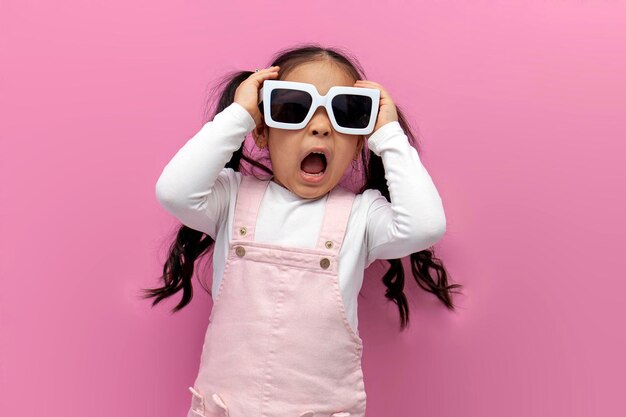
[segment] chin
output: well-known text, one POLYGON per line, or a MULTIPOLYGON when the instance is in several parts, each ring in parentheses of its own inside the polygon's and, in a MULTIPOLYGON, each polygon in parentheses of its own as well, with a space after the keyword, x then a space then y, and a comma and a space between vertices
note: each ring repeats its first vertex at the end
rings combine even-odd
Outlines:
POLYGON ((303 198, 310 199, 314 199, 319 198, 323 196, 329 192, 326 187, 314 186, 313 187, 309 186, 299 186, 295 193, 296 194, 303 198))
POLYGON ((322 192, 319 190, 298 190, 300 191, 295 194, 297 194, 301 197, 307 199, 315 199, 320 197, 326 194, 326 192, 322 192))

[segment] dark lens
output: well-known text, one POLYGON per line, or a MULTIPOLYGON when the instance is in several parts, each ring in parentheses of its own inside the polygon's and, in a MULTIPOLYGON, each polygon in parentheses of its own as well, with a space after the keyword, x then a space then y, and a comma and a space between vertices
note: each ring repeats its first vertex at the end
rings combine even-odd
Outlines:
POLYGON ((372 106, 372 99, 367 96, 348 94, 341 94, 334 97, 332 101, 332 108, 337 122, 340 126, 348 128, 364 128, 368 125, 371 114, 372 106))
POLYGON ((271 92, 270 105, 272 119, 278 122, 287 123, 299 123, 303 121, 311 106, 312 102, 312 98, 310 94, 304 91, 277 88, 271 92))

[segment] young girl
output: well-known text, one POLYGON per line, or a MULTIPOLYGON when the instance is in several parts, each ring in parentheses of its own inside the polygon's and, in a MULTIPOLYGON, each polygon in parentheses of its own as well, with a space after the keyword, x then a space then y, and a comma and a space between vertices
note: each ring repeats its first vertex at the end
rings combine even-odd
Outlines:
POLYGON ((360 67, 338 51, 313 45, 282 51, 267 69, 235 73, 222 91, 214 117, 178 151, 164 169, 156 185, 156 195, 162 206, 183 223, 164 266, 163 287, 147 290, 147 297, 155 297, 153 305, 183 289, 182 299, 175 312, 191 301, 194 262, 214 244, 212 294, 214 299, 202 351, 198 376, 191 388, 191 406, 187 417, 364 417, 366 398, 361 362, 363 344, 358 332, 357 299, 365 268, 378 259, 387 259, 392 266, 382 279, 388 288, 386 296, 398 304, 403 329, 408 323, 408 305, 403 292, 404 275, 400 257, 410 256, 416 282, 452 309, 449 290, 460 285, 447 285, 447 272, 429 249, 444 235, 446 221, 440 195, 404 132, 411 134, 403 116, 381 84, 366 80, 360 67), (244 153, 243 141, 250 132, 258 148, 269 151, 271 170, 244 153), (364 185, 356 194, 341 184, 361 158, 364 168, 364 185), (242 160, 268 173, 267 178, 241 174, 242 160), (326 106, 320 97, 334 97, 326 106), (438 277, 436 283, 429 274, 432 269, 438 277))

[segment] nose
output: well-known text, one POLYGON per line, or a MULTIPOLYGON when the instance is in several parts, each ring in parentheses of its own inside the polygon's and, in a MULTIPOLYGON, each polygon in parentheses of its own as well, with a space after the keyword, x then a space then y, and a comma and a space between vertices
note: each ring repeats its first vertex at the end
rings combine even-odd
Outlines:
POLYGON ((321 134, 325 136, 329 135, 332 129, 332 125, 325 108, 321 106, 316 109, 316 110, 313 116, 308 125, 308 128, 311 133, 315 135, 321 134))

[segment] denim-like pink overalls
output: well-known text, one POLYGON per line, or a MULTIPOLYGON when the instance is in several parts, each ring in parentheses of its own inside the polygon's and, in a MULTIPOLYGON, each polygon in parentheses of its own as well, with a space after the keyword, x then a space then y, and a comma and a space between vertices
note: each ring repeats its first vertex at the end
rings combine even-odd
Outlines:
POLYGON ((242 176, 236 203, 232 237, 222 280, 210 315, 202 352, 199 373, 193 387, 188 387, 193 395, 188 417, 365 417, 366 399, 361 362, 363 343, 348 322, 338 283, 338 258, 355 194, 336 186, 327 196, 323 225, 315 248, 289 247, 254 241, 255 229, 258 210, 268 183, 251 176, 242 176))

